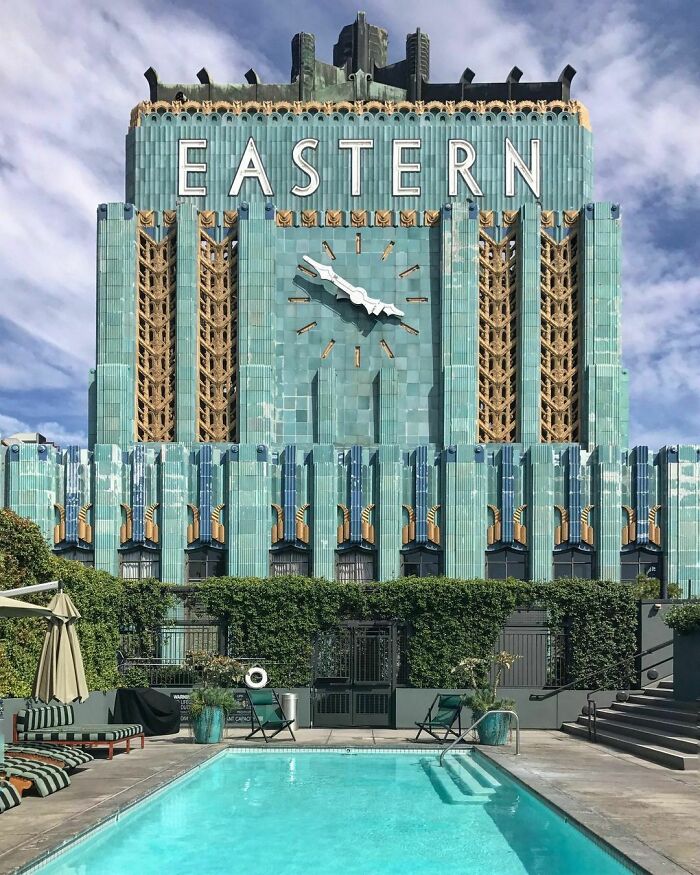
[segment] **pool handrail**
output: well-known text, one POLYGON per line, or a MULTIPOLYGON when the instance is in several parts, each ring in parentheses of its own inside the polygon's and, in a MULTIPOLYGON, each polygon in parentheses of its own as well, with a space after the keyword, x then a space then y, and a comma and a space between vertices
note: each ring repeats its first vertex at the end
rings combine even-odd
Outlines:
POLYGON ((491 714, 507 714, 515 718, 516 724, 516 741, 515 756, 519 755, 520 749, 520 727, 518 714, 514 711, 509 709, 495 709, 486 712, 479 717, 469 728, 464 730, 459 737, 454 740, 450 745, 441 752, 439 759, 440 766, 444 766, 444 757, 471 731, 486 717, 491 714))

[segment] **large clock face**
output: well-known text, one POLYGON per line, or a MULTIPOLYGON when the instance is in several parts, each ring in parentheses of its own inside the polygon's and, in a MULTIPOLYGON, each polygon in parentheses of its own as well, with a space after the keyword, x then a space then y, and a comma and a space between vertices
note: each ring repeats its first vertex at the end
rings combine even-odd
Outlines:
POLYGON ((279 232, 276 253, 278 301, 277 340, 278 439, 282 443, 315 442, 317 435, 314 382, 320 368, 334 369, 336 384, 336 443, 369 445, 378 442, 380 400, 379 370, 396 369, 400 395, 396 434, 400 444, 435 443, 440 440, 439 380, 440 376, 439 345, 439 228, 408 228, 390 227, 340 228, 288 228, 279 232))

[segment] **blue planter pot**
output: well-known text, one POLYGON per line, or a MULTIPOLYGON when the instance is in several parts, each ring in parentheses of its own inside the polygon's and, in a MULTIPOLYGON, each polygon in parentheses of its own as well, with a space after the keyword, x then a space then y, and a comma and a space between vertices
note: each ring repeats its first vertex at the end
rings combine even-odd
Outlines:
MULTIPOLYGON (((510 726, 510 715, 498 713, 488 713, 480 724, 475 728, 481 744, 496 746, 504 745, 507 743, 510 726)), ((484 712, 479 712, 475 711, 472 718, 476 720, 480 718, 484 712)))
POLYGON ((221 742, 224 726, 224 716, 222 707, 210 706, 205 706, 202 712, 194 721, 194 731, 195 743, 200 744, 210 744, 221 742))

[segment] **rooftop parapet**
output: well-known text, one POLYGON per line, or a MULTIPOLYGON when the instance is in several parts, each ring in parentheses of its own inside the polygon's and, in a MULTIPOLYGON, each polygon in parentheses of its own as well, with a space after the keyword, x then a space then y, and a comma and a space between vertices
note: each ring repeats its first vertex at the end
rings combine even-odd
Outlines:
POLYGON ((570 101, 570 84, 576 71, 568 64, 555 82, 522 82, 523 71, 514 66, 503 83, 474 83, 475 73, 468 66, 455 83, 433 83, 429 81, 430 63, 430 39, 419 29, 406 36, 405 58, 393 64, 387 64, 388 31, 367 23, 364 12, 358 12, 355 22, 342 28, 334 48, 332 65, 316 59, 315 35, 301 32, 292 38, 291 83, 263 83, 255 70, 251 69, 245 74, 245 84, 215 83, 204 66, 197 74, 198 84, 163 84, 152 66, 144 74, 149 84, 149 102, 271 102, 318 101, 322 102, 361 101, 469 101, 473 102, 486 101, 570 101))

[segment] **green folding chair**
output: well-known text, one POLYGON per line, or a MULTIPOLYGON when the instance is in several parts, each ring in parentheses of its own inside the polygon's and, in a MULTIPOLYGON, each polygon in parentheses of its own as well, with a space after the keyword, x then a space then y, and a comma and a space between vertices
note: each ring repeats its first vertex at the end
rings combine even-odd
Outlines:
POLYGON ((418 741, 421 732, 426 732, 439 742, 446 742, 449 736, 459 737, 462 733, 461 720, 462 699, 460 694, 438 694, 433 701, 423 722, 415 722, 419 729, 414 741, 418 741), (457 729, 453 728, 456 721, 457 729), (442 736, 437 734, 442 731, 442 736))
POLYGON ((251 716, 251 732, 246 737, 246 741, 261 732, 267 743, 285 729, 289 731, 294 741, 296 740, 291 727, 293 720, 287 719, 276 692, 270 688, 258 690, 246 690, 250 706, 251 716))

